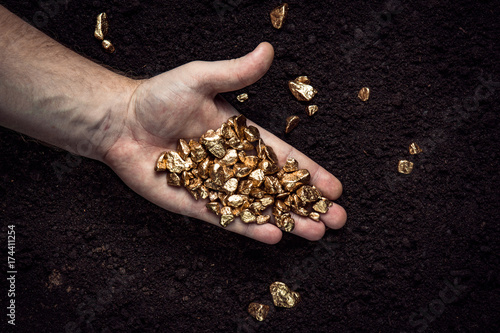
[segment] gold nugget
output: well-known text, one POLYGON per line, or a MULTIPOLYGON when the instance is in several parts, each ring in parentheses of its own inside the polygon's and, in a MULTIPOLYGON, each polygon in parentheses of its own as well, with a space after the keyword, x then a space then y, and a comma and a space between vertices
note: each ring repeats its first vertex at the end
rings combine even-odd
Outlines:
POLYGON ((247 93, 243 93, 237 96, 237 100, 242 103, 246 101, 246 99, 247 101, 249 97, 247 93))
POLYGON ((300 119, 298 116, 294 115, 295 116, 291 116, 286 119, 286 126, 285 133, 289 133, 295 128, 296 128, 299 123, 300 119))
POLYGON ((262 304, 253 302, 249 304, 248 310, 249 314, 259 321, 264 321, 267 316, 269 311, 269 307, 270 306, 262 304))
POLYGON ((310 101, 318 92, 317 90, 310 85, 299 81, 298 80, 300 77, 292 81, 289 81, 288 85, 290 90, 297 100, 302 101, 310 101))
POLYGON ((166 151, 161 153, 157 160, 156 166, 155 167, 155 171, 165 171, 167 170, 166 157, 167 152, 166 151))
POLYGON ((398 166, 398 172, 404 174, 409 174, 412 172, 414 164, 410 161, 404 160, 400 160, 398 166))
POLYGON ((318 110, 319 109, 317 105, 308 105, 306 109, 308 116, 311 116, 315 114, 318 110))
POLYGON ((370 95, 370 89, 367 87, 363 87, 358 93, 358 98, 364 102, 368 100, 370 95))
POLYGON ((288 286, 287 287, 285 283, 276 281, 270 285, 270 292, 272 296, 274 305, 280 307, 291 308, 295 306, 299 303, 301 299, 299 293, 290 290, 288 286))
POLYGON ((411 143, 409 147, 409 150, 410 154, 414 155, 423 152, 423 150, 415 143, 411 143))
POLYGON ((102 42, 102 46, 106 52, 110 53, 114 53, 115 52, 115 48, 111 42, 107 40, 103 40, 102 42))
POLYGON ((108 27, 109 27, 106 13, 104 12, 98 15, 94 34, 95 38, 99 40, 103 41, 106 36, 108 32, 108 27))
POLYGON ((283 4, 275 8, 271 11, 270 16, 273 27, 277 29, 281 29, 288 12, 288 5, 287 3, 283 3, 283 4))

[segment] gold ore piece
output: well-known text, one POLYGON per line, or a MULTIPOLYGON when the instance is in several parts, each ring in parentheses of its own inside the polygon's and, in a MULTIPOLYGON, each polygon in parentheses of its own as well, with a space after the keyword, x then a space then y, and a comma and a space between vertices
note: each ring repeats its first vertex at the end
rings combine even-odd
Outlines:
POLYGON ((298 162, 293 158, 288 158, 284 166, 283 165, 283 170, 288 173, 297 171, 298 169, 298 162))
POLYGON ((210 152, 216 157, 220 159, 224 158, 225 154, 226 154, 226 150, 224 146, 223 138, 219 135, 213 130, 208 130, 201 138, 201 142, 207 149, 210 152))
POLYGON ((302 101, 310 101, 316 95, 318 91, 310 85, 295 81, 289 81, 288 85, 290 90, 297 100, 302 101))
POLYGON ((298 124, 300 120, 300 119, 298 116, 294 115, 295 116, 291 116, 286 119, 286 126, 285 133, 290 133, 298 124))
POLYGON ((297 305, 300 301, 300 297, 299 293, 290 290, 288 286, 282 282, 277 282, 270 284, 270 292, 273 299, 274 305, 280 307, 291 308, 297 305))
POLYGON ((270 306, 262 304, 253 302, 249 304, 248 310, 249 314, 253 317, 259 321, 264 321, 267 316, 269 311, 269 307, 270 306))
POLYGON ((419 145, 415 143, 411 143, 409 147, 409 150, 410 154, 414 155, 423 152, 423 150, 418 146, 419 145))
POLYGON ((220 206, 219 203, 215 202, 210 202, 206 204, 207 209, 208 209, 214 213, 215 214, 219 216, 221 212, 220 206))
POLYGON ((367 87, 363 87, 358 93, 358 98, 364 102, 368 100, 370 95, 370 89, 367 87))
POLYGON ((182 159, 186 160, 189 156, 191 151, 189 146, 187 142, 183 139, 179 139, 178 142, 177 148, 177 152, 182 159))
POLYGON ((402 173, 403 174, 409 174, 412 172, 414 164, 410 161, 404 160, 400 160, 398 166, 398 172, 402 173))
POLYGON ((171 172, 167 172, 166 179, 167 177, 167 184, 171 186, 181 187, 181 179, 178 174, 171 172))
POLYGON ((313 209, 317 212, 322 213, 324 214, 328 212, 329 208, 328 203, 325 201, 327 200, 320 200, 313 205, 313 209))
POLYGON ((109 27, 106 13, 104 12, 98 15, 94 34, 95 38, 99 40, 103 41, 106 36, 108 32, 108 27, 109 27))
POLYGON ((226 227, 232 222, 233 222, 235 217, 230 207, 222 207, 220 213, 221 214, 220 221, 221 226, 226 227))
POLYGON ((107 40, 103 40, 102 42, 102 46, 106 52, 110 53, 114 53, 115 52, 115 48, 111 42, 107 40))
POLYGON ((311 212, 309 215, 310 218, 317 222, 321 221, 320 220, 320 214, 316 212, 311 212))
POLYGON ((167 152, 166 151, 161 153, 157 160, 156 166, 155 167, 155 171, 165 171, 167 170, 166 157, 167 152))
POLYGON ((242 103, 246 101, 246 99, 247 101, 249 97, 247 93, 243 93, 237 96, 237 100, 242 103))
POLYGON ((308 116, 311 116, 315 114, 318 110, 319 109, 317 105, 308 105, 306 109, 308 116))
POLYGON ((287 3, 283 3, 283 4, 275 8, 271 11, 270 16, 273 27, 277 29, 281 29, 283 25, 285 19, 287 15, 288 9, 288 5, 287 3))
POLYGON ((243 210, 240 216, 241 220, 245 223, 249 223, 256 222, 256 216, 248 209, 244 209, 246 210, 243 210))
POLYGON ((256 224, 257 223, 259 225, 267 223, 270 221, 270 216, 268 215, 259 215, 261 216, 257 216, 256 224))

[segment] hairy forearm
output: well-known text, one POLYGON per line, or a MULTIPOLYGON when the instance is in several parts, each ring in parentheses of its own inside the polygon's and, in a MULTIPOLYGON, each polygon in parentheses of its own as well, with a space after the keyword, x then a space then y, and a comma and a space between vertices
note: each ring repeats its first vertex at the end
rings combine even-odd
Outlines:
POLYGON ((126 109, 131 95, 136 85, 134 81, 114 73, 66 48, 0 6, 0 125, 10 128, 77 154, 101 160, 106 151, 115 142, 123 120, 115 118, 117 114, 127 114, 122 112, 113 112, 117 109, 126 109))

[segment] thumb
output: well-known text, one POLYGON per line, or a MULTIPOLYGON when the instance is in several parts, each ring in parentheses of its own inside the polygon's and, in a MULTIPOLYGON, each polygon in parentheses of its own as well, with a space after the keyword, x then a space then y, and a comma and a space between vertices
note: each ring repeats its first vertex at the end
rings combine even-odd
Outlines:
POLYGON ((203 89, 206 94, 214 94, 241 89, 258 81, 268 70, 271 65, 274 55, 274 50, 271 44, 266 42, 262 42, 251 52, 240 58, 228 60, 211 62, 199 61, 191 63, 190 70, 199 88, 203 89))

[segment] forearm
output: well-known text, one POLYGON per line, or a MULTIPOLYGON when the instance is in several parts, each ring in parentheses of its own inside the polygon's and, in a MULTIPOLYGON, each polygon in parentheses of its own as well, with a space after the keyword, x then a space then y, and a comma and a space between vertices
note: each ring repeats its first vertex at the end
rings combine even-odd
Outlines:
POLYGON ((114 73, 71 51, 31 26, 0 6, 0 125, 10 128, 77 154, 101 160, 103 155, 114 142, 123 123, 123 119, 116 119, 116 114, 127 114, 122 112, 113 112, 117 109, 126 109, 131 95, 136 85, 134 81, 114 73))

